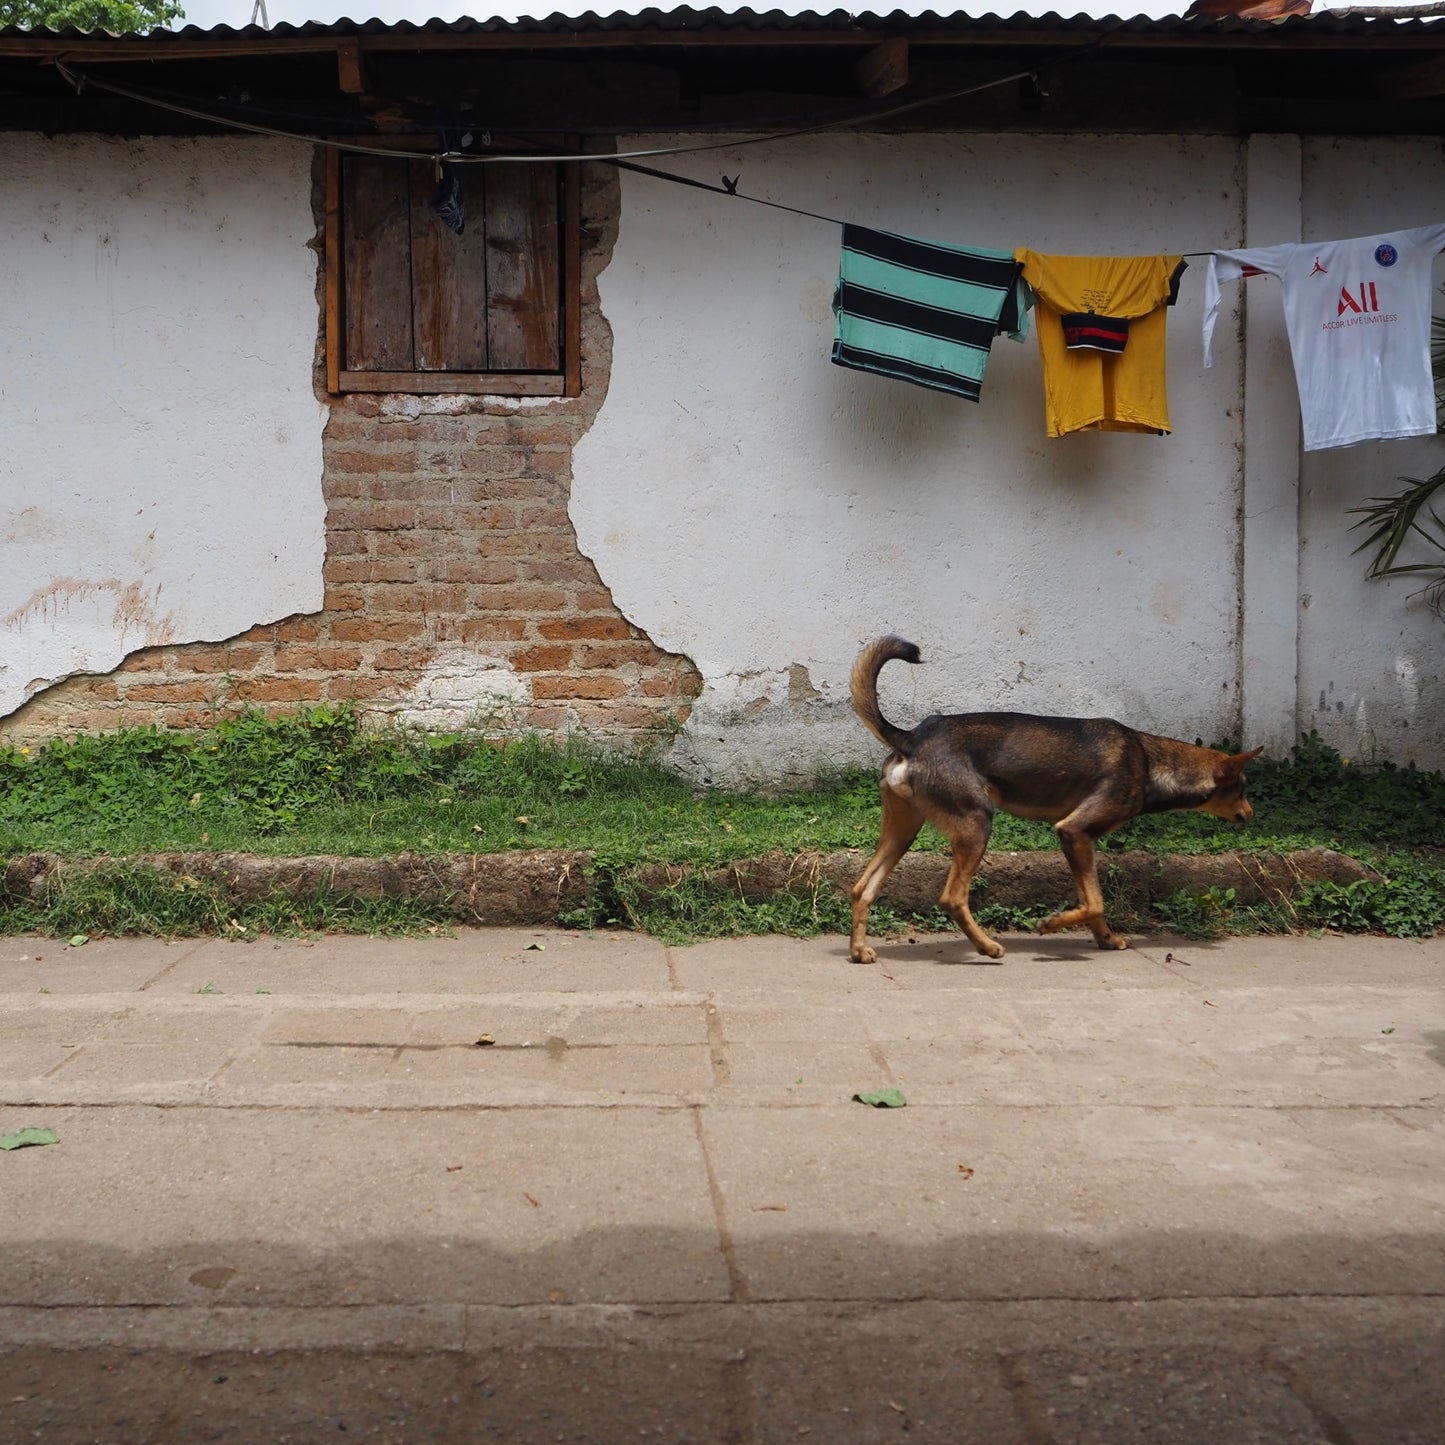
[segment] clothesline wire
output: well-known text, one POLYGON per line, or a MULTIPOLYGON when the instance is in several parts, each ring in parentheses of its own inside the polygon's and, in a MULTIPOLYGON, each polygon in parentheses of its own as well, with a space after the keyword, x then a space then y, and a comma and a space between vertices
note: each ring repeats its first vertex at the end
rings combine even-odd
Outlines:
MULTIPOLYGON (((196 120, 269 137, 298 141, 350 153, 411 159, 429 159, 439 166, 444 162, 486 164, 603 161, 617 162, 637 158, 687 154, 733 149, 816 134, 830 129, 889 119, 920 108, 949 102, 1020 80, 1036 78, 1036 70, 1020 71, 957 90, 924 97, 879 111, 828 119, 806 126, 749 137, 736 137, 721 141, 607 153, 577 152, 550 155, 527 152, 478 154, 446 149, 432 151, 400 150, 281 129, 218 114, 85 75, 57 59, 56 70, 80 95, 88 86, 196 120)), ((1093 45, 1060 55, 1059 60, 1072 59, 1093 45)))
MULTIPOLYGON (((794 129, 689 146, 664 147, 607 153, 571 153, 552 155, 529 153, 472 154, 446 149, 435 151, 399 150, 281 129, 210 112, 85 75, 57 59, 56 70, 80 95, 88 86, 193 119, 267 137, 298 141, 348 153, 393 158, 431 160, 439 169, 442 163, 525 163, 604 162, 639 174, 735 198, 840 227, 846 223, 835 217, 740 192, 737 188, 741 177, 722 176, 720 185, 635 163, 637 158, 692 154, 743 147, 811 135, 846 126, 889 119, 922 108, 955 100, 1025 79, 1037 80, 1037 69, 1019 71, 955 91, 925 97, 868 114, 834 118, 794 129)), ((1098 47, 1096 41, 1056 56, 1052 64, 1070 61, 1098 47)), ((1186 258, 1208 257, 1212 251, 1182 252, 1186 258)))
POLYGON ((722 184, 716 185, 693 178, 619 159, 614 159, 609 162, 617 168, 731 197, 839 226, 847 224, 834 217, 758 197, 745 194, 737 189, 741 176, 729 180, 726 176, 722 176, 722 184))

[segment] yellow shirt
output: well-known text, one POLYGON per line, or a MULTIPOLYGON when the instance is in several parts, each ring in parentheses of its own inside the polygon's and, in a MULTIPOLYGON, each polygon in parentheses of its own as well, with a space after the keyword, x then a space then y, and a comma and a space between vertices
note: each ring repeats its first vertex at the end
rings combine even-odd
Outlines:
POLYGON ((1166 433, 1170 430, 1165 385, 1166 304, 1173 301, 1185 263, 1181 256, 1098 258, 1042 255, 1026 248, 1014 252, 1037 299, 1037 329, 1043 365, 1048 436, 1058 436, 1082 430, 1166 433), (1127 341, 1120 352, 1066 346, 1063 317, 1077 312, 1128 321, 1127 341))

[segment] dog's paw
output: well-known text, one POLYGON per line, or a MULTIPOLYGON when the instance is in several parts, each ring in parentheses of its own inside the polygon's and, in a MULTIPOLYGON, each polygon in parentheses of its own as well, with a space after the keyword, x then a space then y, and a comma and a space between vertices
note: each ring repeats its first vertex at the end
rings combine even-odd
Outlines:
POLYGON ((1126 949, 1130 946, 1127 937, 1111 933, 1103 937, 1097 938, 1097 943, 1100 948, 1112 950, 1121 950, 1126 949))
POLYGON ((1037 926, 1038 934, 1052 934, 1059 931, 1063 926, 1058 915, 1043 919, 1037 926))
POLYGON ((851 950, 850 955, 853 962, 862 965, 870 965, 876 963, 878 955, 871 946, 864 944, 851 950))
POLYGON ((1004 957, 1006 950, 1002 944, 993 939, 989 939, 977 946, 979 953, 993 961, 999 961, 1004 957))

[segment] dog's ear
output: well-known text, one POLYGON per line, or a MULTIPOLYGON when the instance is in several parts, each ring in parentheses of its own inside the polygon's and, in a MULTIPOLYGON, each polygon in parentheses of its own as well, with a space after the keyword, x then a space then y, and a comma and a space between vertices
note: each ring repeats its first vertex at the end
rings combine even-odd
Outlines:
POLYGON ((1221 779, 1241 776, 1248 763, 1260 756, 1265 749, 1261 747, 1248 752, 1232 755, 1222 755, 1216 766, 1216 776, 1221 779))

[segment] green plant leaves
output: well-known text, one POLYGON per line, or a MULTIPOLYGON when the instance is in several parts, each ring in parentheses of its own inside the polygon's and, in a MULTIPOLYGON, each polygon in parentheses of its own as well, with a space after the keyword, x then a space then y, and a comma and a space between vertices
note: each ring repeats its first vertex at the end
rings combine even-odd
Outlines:
POLYGON ((901 1108, 906 1106, 906 1097, 895 1087, 879 1091, 854 1093, 852 1100, 877 1108, 901 1108))
POLYGON ((0 1136, 0 1150, 8 1151, 26 1147, 52 1145, 58 1143, 58 1137, 53 1130, 46 1128, 29 1127, 0 1136))

